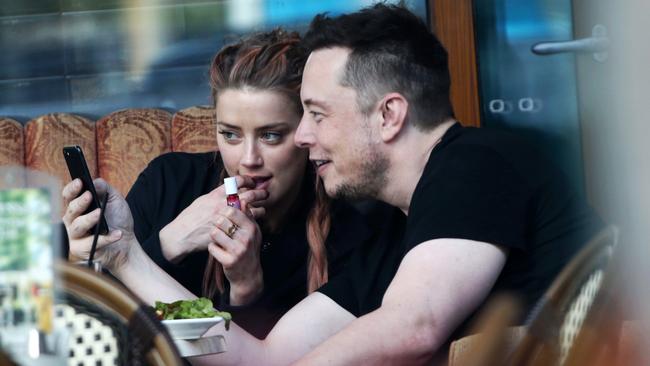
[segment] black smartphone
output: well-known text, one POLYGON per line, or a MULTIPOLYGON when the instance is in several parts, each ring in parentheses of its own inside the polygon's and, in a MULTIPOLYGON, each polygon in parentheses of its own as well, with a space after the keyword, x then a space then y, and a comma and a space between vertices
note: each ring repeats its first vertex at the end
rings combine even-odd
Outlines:
MULTIPOLYGON (((73 180, 77 178, 81 180, 83 187, 81 192, 90 191, 92 195, 92 200, 84 215, 100 207, 100 201, 96 191, 81 147, 77 146, 65 146, 63 149, 63 153, 70 175, 73 180)), ((108 226, 104 216, 102 215, 98 224, 99 226, 99 233, 105 236, 108 232, 108 226)))

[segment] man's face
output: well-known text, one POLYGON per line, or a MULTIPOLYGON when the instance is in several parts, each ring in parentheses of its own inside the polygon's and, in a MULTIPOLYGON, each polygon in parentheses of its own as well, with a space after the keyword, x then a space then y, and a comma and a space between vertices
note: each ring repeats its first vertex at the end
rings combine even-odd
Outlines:
POLYGON ((347 49, 338 47, 318 50, 311 54, 304 69, 301 92, 304 113, 295 136, 297 146, 309 148, 310 160, 315 164, 318 175, 322 178, 327 194, 333 197, 354 199, 361 198, 376 198, 384 184, 388 162, 378 148, 381 141, 378 137, 377 124, 377 112, 373 110, 368 116, 360 112, 357 103, 357 94, 354 89, 339 85, 350 51, 347 49))

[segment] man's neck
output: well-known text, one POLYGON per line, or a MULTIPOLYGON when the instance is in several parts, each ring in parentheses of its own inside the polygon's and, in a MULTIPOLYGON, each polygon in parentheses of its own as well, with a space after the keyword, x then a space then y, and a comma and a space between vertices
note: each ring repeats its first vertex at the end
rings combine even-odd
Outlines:
POLYGON ((391 165, 387 173, 388 181, 379 198, 379 199, 400 209, 407 215, 413 194, 431 154, 434 148, 440 141, 449 128, 455 123, 455 119, 449 119, 436 127, 430 131, 420 131, 409 125, 408 129, 396 144, 390 147, 392 149, 390 153, 391 165))

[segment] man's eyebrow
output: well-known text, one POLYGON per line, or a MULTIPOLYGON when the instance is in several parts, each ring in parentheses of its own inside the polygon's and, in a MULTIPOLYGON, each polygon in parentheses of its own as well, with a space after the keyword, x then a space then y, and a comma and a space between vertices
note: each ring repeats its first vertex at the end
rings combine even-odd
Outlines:
POLYGON ((327 104, 323 102, 315 100, 311 98, 308 98, 304 100, 303 104, 306 106, 316 106, 325 109, 329 109, 327 104))

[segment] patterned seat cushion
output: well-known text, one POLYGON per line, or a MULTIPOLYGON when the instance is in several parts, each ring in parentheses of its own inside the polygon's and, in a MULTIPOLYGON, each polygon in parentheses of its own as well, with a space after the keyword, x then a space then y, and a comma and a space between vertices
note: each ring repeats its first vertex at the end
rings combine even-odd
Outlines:
POLYGON ((19 122, 10 119, 0 117, 0 166, 5 165, 24 165, 24 144, 23 129, 19 122))
POLYGON ((208 106, 197 106, 178 111, 174 116, 172 122, 172 150, 186 152, 205 152, 217 150, 217 131, 213 108, 208 106))
POLYGON ((97 122, 98 162, 99 175, 105 179, 122 194, 126 195, 139 174, 150 161, 156 157, 171 150, 170 146, 171 114, 165 111, 156 109, 128 109, 111 113, 97 122))
POLYGON ((58 114, 48 114, 34 119, 28 122, 25 127, 25 165, 30 168, 48 173, 58 178, 63 186, 71 180, 62 153, 62 147, 66 145, 78 145, 82 147, 92 177, 97 177, 97 165, 95 137, 95 125, 92 121, 82 117, 70 114, 56 113, 58 114))

